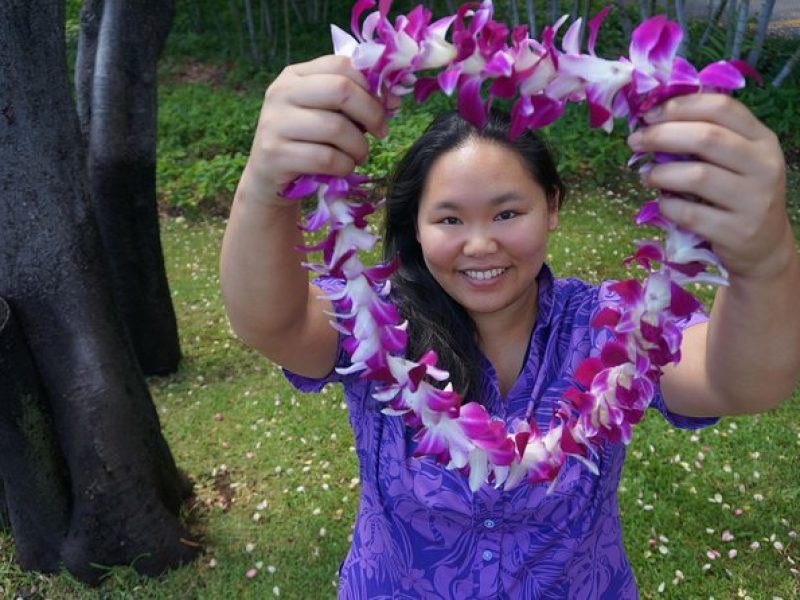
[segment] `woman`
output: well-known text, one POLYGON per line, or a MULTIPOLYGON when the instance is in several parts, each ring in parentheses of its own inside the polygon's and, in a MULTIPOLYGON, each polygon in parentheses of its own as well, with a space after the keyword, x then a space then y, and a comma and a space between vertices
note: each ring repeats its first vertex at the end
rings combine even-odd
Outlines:
MULTIPOLYGON (((606 442, 598 453, 599 476, 570 463, 550 496, 543 485, 523 485, 506 492, 486 487, 471 494, 464 477, 428 460, 411 460, 415 444, 400 419, 383 415, 368 382, 334 373, 348 358, 328 321, 331 302, 317 298, 342 283, 328 279, 309 284, 294 248, 299 242, 297 205, 280 198, 282 188, 301 173, 344 175, 366 160, 368 149, 363 130, 381 138, 387 132, 382 102, 368 94, 362 77, 342 58, 326 57, 287 68, 267 90, 251 155, 238 189, 223 243, 221 282, 231 324, 243 340, 286 369, 290 380, 303 391, 316 391, 329 380, 343 382, 359 454, 362 491, 353 543, 341 570, 340 598, 408 597, 636 598, 635 583, 623 551, 615 495, 625 447, 606 442)), ((573 367, 601 343, 589 324, 592 313, 609 297, 604 284, 596 288, 575 279, 555 280, 544 262, 548 233, 557 227, 563 188, 547 151, 532 134, 510 143, 501 118, 479 132, 451 114, 438 119, 402 161, 389 192, 386 249, 401 255, 402 267, 394 277, 393 300, 410 322, 410 356, 433 346, 460 391, 506 421, 533 415, 546 430, 554 404, 571 381, 573 367)), ((653 405, 678 427, 700 427, 723 415, 760 412, 776 406, 792 392, 800 364, 800 315, 791 308, 800 288, 800 266, 784 204, 785 178, 782 153, 775 137, 741 103, 717 94, 672 98, 648 118, 651 125, 628 139, 634 151, 691 154, 698 160, 660 165, 649 172, 644 184, 703 198, 703 204, 672 198, 661 203, 663 214, 709 240, 730 274, 730 286, 718 292, 710 319, 699 318, 684 324, 681 363, 665 371, 653 405)))

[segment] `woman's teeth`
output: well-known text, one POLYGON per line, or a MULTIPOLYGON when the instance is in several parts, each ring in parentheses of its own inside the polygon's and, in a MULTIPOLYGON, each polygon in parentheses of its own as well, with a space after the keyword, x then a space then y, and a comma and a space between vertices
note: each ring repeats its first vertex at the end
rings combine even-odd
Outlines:
POLYGON ((486 271, 469 270, 463 271, 469 278, 477 280, 486 280, 494 278, 500 275, 505 272, 506 268, 494 268, 496 269, 484 270, 486 271))

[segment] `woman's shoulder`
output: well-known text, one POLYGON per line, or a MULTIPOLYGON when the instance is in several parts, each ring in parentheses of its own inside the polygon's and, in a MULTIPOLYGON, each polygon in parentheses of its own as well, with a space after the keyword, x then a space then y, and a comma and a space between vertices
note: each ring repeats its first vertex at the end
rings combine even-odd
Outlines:
POLYGON ((552 283, 552 302, 554 312, 565 312, 569 313, 577 311, 593 309, 601 298, 607 295, 609 281, 598 284, 594 284, 577 277, 565 277, 563 278, 553 278, 552 283))

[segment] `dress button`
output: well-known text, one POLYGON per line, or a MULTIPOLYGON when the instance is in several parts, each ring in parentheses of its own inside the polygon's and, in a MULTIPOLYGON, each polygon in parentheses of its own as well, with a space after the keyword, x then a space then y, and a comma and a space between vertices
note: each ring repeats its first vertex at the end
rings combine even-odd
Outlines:
POLYGON ((484 526, 488 529, 492 529, 494 528, 496 524, 494 520, 490 519, 486 519, 484 522, 484 526))
POLYGON ((493 556, 493 554, 490 550, 487 550, 483 551, 482 556, 483 560, 488 562, 488 561, 492 560, 493 556))

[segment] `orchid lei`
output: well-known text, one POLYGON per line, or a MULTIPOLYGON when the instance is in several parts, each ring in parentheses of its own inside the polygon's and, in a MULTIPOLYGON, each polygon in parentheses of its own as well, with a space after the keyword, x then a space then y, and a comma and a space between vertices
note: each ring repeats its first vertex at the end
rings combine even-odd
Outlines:
MULTIPOLYGON (((324 265, 305 265, 316 272, 345 280, 344 290, 324 296, 335 304, 332 326, 341 332, 352 364, 338 370, 377 382, 374 397, 385 405, 383 412, 402 417, 406 425, 416 429, 416 456, 431 456, 448 467, 468 473, 473 492, 486 482, 508 490, 522 481, 554 481, 570 455, 596 473, 595 450, 604 440, 630 442, 631 426, 640 420, 653 397, 664 366, 680 359, 681 333, 677 323, 700 308, 700 303, 682 287, 692 283, 727 284, 727 273, 706 241, 670 222, 659 213, 657 199, 642 205, 635 223, 657 227, 666 233, 665 242, 641 241, 627 262, 639 263, 648 273, 643 283, 633 279, 611 285, 619 300, 593 316, 592 327, 608 329, 609 338, 598 354, 581 361, 574 374, 577 385, 565 393, 546 433, 540 432, 534 420, 517 419, 508 427, 475 402, 465 403, 446 381, 449 373, 438 368, 433 350, 415 361, 405 357, 408 325, 388 299, 394 263, 368 267, 361 262, 358 252, 371 249, 379 238, 366 230, 366 217, 378 207, 364 200, 366 178, 353 174, 344 178, 315 175, 301 176, 288 186, 283 196, 298 199, 317 193, 317 207, 299 227, 312 232, 328 225, 331 231, 321 243, 302 249, 323 252, 324 265)), ((491 0, 463 5, 456 14, 431 22, 431 12, 420 6, 391 22, 387 16, 392 0, 385 0, 359 24, 363 13, 375 5, 374 0, 357 0, 352 12, 351 27, 354 37, 332 25, 334 48, 365 75, 370 91, 380 96, 412 94, 422 103, 436 89, 457 97, 460 113, 478 128, 484 124, 493 98, 512 99, 512 135, 549 124, 562 114, 567 102, 587 102, 591 125, 611 132, 614 118, 626 117, 631 131, 644 124, 644 113, 673 95, 710 91, 727 92, 744 86, 744 75, 756 75, 740 61, 718 61, 699 71, 676 53, 682 34, 680 27, 660 15, 647 20, 634 30, 628 56, 609 61, 594 54, 598 31, 609 7, 588 22, 588 54, 580 50, 580 18, 568 28, 558 49, 554 39, 567 17, 544 29, 540 42, 528 36, 526 27, 509 28, 494 20, 491 0), (438 70, 438 74, 418 77, 418 72, 438 70)), ((649 159, 640 169, 683 158, 671 155, 646 156, 637 152, 628 164, 649 159)))

